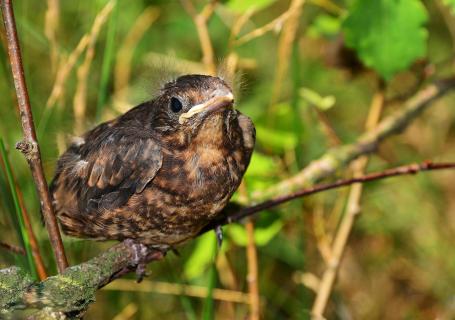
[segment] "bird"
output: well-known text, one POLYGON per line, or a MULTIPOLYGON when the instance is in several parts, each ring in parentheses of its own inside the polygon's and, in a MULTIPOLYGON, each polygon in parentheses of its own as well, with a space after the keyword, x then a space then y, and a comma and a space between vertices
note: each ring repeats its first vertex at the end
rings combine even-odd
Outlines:
POLYGON ((251 119, 234 108, 234 94, 227 82, 216 76, 192 74, 178 77, 161 87, 155 98, 140 104, 114 119, 101 124, 77 138, 58 159, 54 177, 49 187, 56 215, 64 233, 70 236, 98 240, 132 240, 141 244, 162 250, 169 250, 197 236, 203 228, 216 221, 238 187, 249 164, 255 144, 255 128, 251 119))

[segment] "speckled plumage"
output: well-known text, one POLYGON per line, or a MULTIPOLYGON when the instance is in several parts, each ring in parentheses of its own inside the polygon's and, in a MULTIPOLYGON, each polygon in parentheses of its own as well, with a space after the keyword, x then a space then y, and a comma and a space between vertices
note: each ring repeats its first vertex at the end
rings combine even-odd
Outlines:
POLYGON ((174 246, 196 236, 201 229, 216 218, 218 213, 223 209, 238 186, 250 160, 255 140, 255 131, 251 120, 234 109, 231 90, 224 81, 216 77, 197 75, 187 75, 165 85, 162 89, 159 96, 134 108, 113 120, 102 124, 77 139, 59 159, 51 190, 57 215, 64 232, 72 236, 99 239, 134 239, 145 244, 155 246, 174 246), (173 96, 181 102, 182 110, 176 112, 170 107, 173 96))

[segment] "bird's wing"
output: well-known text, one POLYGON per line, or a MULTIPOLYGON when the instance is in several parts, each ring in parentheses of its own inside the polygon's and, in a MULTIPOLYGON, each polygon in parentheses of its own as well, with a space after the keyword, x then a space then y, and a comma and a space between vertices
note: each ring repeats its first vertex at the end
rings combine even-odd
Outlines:
POLYGON ((160 144, 149 135, 130 131, 115 130, 103 137, 94 137, 94 141, 90 141, 91 135, 86 136, 86 142, 80 151, 82 161, 86 161, 85 170, 81 170, 77 173, 85 186, 79 198, 79 208, 90 212, 97 209, 110 209, 117 208, 125 204, 134 193, 141 193, 149 182, 154 178, 162 163, 162 154, 160 144))

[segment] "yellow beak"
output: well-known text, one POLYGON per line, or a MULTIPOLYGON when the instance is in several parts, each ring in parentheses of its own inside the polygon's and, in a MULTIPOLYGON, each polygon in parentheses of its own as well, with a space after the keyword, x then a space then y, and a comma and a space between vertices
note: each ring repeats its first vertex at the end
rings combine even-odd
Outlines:
POLYGON ((233 107, 234 98, 231 92, 229 94, 221 96, 216 96, 205 102, 201 104, 195 105, 189 110, 185 113, 181 114, 179 118, 179 123, 182 124, 188 119, 194 115, 201 112, 206 111, 214 111, 222 108, 233 107))

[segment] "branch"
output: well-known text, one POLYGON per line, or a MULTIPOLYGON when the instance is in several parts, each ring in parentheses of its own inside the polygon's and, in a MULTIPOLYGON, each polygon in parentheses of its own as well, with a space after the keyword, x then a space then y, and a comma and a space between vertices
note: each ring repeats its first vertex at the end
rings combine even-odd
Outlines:
POLYGON ((0 2, 7 39, 8 49, 8 54, 12 70, 13 77, 18 103, 24 135, 24 139, 17 144, 16 148, 20 150, 25 156, 30 167, 40 200, 43 215, 49 235, 50 240, 56 259, 59 272, 62 272, 68 265, 57 223, 54 213, 50 196, 43 170, 38 142, 37 141, 30 103, 25 79, 15 21, 11 0, 1 0, 0 2))
POLYGON ((268 199, 277 195, 289 193, 315 183, 334 174, 338 170, 348 164, 359 156, 371 153, 376 149, 377 145, 385 139, 404 130, 412 121, 425 111, 432 102, 455 88, 455 77, 448 78, 436 81, 417 93, 405 103, 405 107, 381 121, 376 128, 361 135, 355 143, 334 148, 330 150, 319 159, 312 162, 296 175, 281 182, 264 191, 254 193, 252 199, 257 202, 261 200, 268 199))
MULTIPOLYGON (((151 249, 136 251, 129 241, 124 241, 85 263, 68 268, 60 275, 50 277, 40 283, 34 283, 18 266, 0 270, 0 312, 10 311, 21 308, 34 308, 41 309, 48 307, 55 311, 76 314, 83 313, 90 303, 94 301, 95 294, 97 290, 113 280, 133 270, 137 266, 130 261, 138 260, 148 262, 160 260, 166 255, 162 252, 151 249)), ((205 228, 201 233, 211 230, 214 225, 225 224, 236 222, 246 217, 297 198, 332 189, 357 183, 362 183, 397 176, 413 174, 423 171, 450 169, 455 169, 455 163, 439 163, 425 162, 420 164, 413 164, 386 170, 381 172, 373 173, 360 177, 339 181, 329 184, 323 184, 284 196, 278 197, 254 206, 245 208, 205 228)))
POLYGON ((10 253, 24 255, 26 254, 25 250, 21 247, 4 242, 0 242, 0 247, 6 250, 12 252, 10 253))
MULTIPOLYGON (((61 274, 49 277, 42 282, 34 283, 24 271, 16 266, 0 270, 0 313, 17 309, 30 308, 42 309, 48 307, 57 312, 70 313, 77 316, 85 311, 89 304, 95 301, 95 294, 97 290, 118 277, 133 270, 135 266, 130 262, 136 259, 137 253, 127 240, 112 247, 100 255, 80 265, 69 267, 61 274)), ((164 257, 163 253, 151 250, 142 253, 144 261, 150 262, 164 257)))
POLYGON ((372 173, 361 176, 348 179, 339 180, 333 183, 329 183, 321 184, 292 193, 276 197, 253 206, 244 208, 233 214, 228 215, 223 219, 216 222, 219 224, 224 225, 239 221, 245 218, 253 215, 261 211, 272 208, 289 201, 317 193, 350 185, 357 183, 363 183, 381 179, 405 175, 415 174, 422 171, 438 170, 451 169, 455 169, 455 162, 443 163, 434 163, 430 161, 426 161, 420 164, 412 164, 390 169, 380 172, 372 173))

